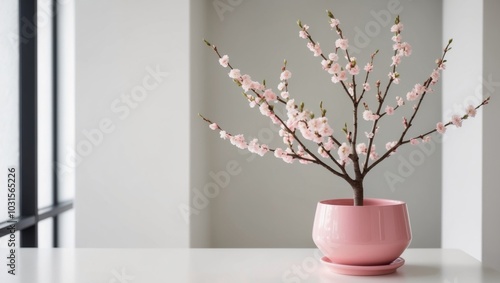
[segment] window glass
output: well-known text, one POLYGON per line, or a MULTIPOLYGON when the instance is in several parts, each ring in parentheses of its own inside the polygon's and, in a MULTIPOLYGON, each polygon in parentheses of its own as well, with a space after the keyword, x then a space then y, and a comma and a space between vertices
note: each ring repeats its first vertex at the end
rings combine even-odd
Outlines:
POLYGON ((53 227, 54 219, 52 218, 48 218, 43 220, 38 223, 38 247, 41 248, 49 248, 53 247, 53 227))
POLYGON ((53 110, 52 63, 52 15, 51 11, 52 9, 51 0, 38 0, 37 15, 38 34, 37 51, 37 72, 38 94, 38 108, 37 106, 38 116, 38 207, 41 208, 47 207, 53 204, 53 114, 53 110))
POLYGON ((75 216, 74 209, 69 210, 63 213, 58 216, 58 235, 59 247, 66 248, 75 248, 75 216))
MULTIPOLYGON (((0 96, 0 186, 3 188, 7 186, 8 168, 15 168, 16 172, 16 187, 19 188, 19 176, 18 172, 19 168, 19 57, 18 44, 19 40, 18 23, 18 2, 9 0, 0 0, 0 96)), ((6 190, 1 190, 0 201, 0 223, 8 219, 7 194, 6 190)), ((16 204, 18 208, 20 194, 19 190, 16 190, 16 204)), ((18 215, 18 209, 16 209, 16 215, 18 215)))

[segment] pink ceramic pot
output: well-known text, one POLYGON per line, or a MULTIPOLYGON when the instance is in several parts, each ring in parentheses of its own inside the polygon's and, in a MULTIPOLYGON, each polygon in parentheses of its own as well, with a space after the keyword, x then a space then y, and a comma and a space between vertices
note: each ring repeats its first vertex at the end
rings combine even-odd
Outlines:
POLYGON ((320 251, 334 263, 348 265, 384 265, 390 263, 398 258, 411 242, 411 232, 407 208, 404 202, 391 200, 377 199, 364 199, 364 206, 353 206, 353 199, 335 199, 318 202, 313 229, 313 239, 320 251))

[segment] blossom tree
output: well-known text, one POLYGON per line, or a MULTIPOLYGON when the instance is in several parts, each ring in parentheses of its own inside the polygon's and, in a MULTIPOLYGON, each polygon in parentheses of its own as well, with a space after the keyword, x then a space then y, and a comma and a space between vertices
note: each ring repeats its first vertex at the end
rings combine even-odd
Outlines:
POLYGON ((315 164, 321 166, 333 174, 343 179, 352 186, 354 194, 354 205, 363 205, 363 195, 364 191, 363 180, 372 169, 397 151, 402 145, 409 144, 413 145, 430 141, 430 134, 435 133, 444 134, 449 126, 461 127, 464 120, 474 117, 478 109, 489 102, 489 96, 478 105, 470 105, 465 109, 465 113, 453 115, 450 121, 437 122, 436 126, 421 134, 410 136, 408 132, 413 125, 424 99, 438 81, 446 63, 445 56, 451 49, 452 39, 449 40, 430 75, 421 83, 415 84, 405 97, 397 96, 392 101, 388 99, 390 87, 400 82, 400 74, 396 71, 403 58, 411 55, 412 51, 411 45, 402 39, 403 26, 398 15, 391 29, 393 45, 393 55, 387 82, 384 87, 379 79, 374 82, 375 94, 377 101, 373 106, 363 100, 372 87, 369 79, 374 67, 373 63, 378 51, 374 52, 362 69, 357 59, 349 54, 349 42, 342 32, 339 21, 331 12, 327 10, 330 26, 338 35, 334 51, 326 55, 322 50, 319 43, 313 40, 308 25, 297 22, 300 29, 299 36, 307 41, 307 46, 314 56, 321 58, 321 68, 330 74, 332 83, 339 84, 352 104, 353 113, 351 126, 346 123, 340 134, 334 132, 329 123, 323 103, 319 104, 320 111, 318 115, 306 108, 303 103, 298 104, 289 93, 289 81, 292 76, 285 59, 280 76, 280 82, 277 87, 279 95, 264 82, 260 83, 230 64, 228 55, 221 55, 217 47, 205 40, 206 44, 214 50, 221 66, 230 70, 228 75, 244 91, 243 95, 251 108, 258 108, 261 114, 267 117, 280 128, 279 134, 285 146, 272 148, 268 145, 259 143, 258 139, 246 140, 243 134, 233 134, 225 130, 218 124, 200 115, 209 125, 210 129, 219 131, 221 138, 229 141, 237 147, 262 156, 269 152, 273 152, 275 157, 287 163, 315 164), (375 141, 381 120, 393 115, 399 108, 412 104, 410 115, 402 118, 402 127, 398 140, 385 142, 385 150, 376 147, 375 141), (371 130, 362 134, 359 129, 359 122, 371 123, 371 130), (274 108, 282 105, 286 110, 286 117, 278 115, 274 108), (352 170, 348 170, 347 166, 352 166, 352 170))

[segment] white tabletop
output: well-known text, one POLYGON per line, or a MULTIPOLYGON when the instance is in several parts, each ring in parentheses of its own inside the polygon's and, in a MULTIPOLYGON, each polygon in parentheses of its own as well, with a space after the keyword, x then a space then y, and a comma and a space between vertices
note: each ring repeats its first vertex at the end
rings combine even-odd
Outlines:
POLYGON ((385 282, 420 282, 459 283, 500 282, 500 272, 484 267, 480 262, 460 250, 425 249, 409 249, 402 256, 406 261, 405 265, 399 268, 395 273, 388 275, 364 277, 340 275, 331 272, 319 262, 320 252, 314 249, 19 249, 16 260, 16 277, 7 273, 6 260, 7 250, 0 248, 0 282, 5 283, 15 282, 80 283, 140 283, 166 282, 179 283, 187 282, 240 283, 256 283, 278 282, 289 283, 312 282, 385 282))

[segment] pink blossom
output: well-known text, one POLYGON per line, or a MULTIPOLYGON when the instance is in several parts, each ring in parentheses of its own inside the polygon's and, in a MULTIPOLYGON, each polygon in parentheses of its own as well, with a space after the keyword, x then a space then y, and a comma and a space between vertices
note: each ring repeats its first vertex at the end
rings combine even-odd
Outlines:
POLYGON ((285 155, 284 151, 282 151, 284 150, 280 148, 276 148, 274 152, 274 156, 277 158, 283 158, 283 155, 285 155))
POLYGON ((351 75, 355 75, 359 74, 359 69, 358 65, 351 66, 351 63, 347 64, 346 68, 351 75))
POLYGON ((406 117, 403 117, 403 119, 402 123, 404 127, 404 128, 408 128, 408 121, 406 117))
POLYGON ((315 57, 317 57, 321 55, 322 53, 320 46, 320 44, 319 43, 313 44, 310 42, 309 43, 308 41, 307 46, 313 53, 315 57))
POLYGON ((234 136, 231 136, 230 139, 231 144, 232 144, 241 149, 246 149, 248 146, 245 140, 243 135, 238 135, 234 136))
POLYGON ((469 105, 468 107, 467 105, 466 112, 469 117, 475 117, 475 116, 477 113, 476 109, 473 105, 469 105))
POLYGON ((345 81, 347 79, 346 72, 344 71, 342 71, 338 73, 338 79, 341 81, 345 81))
POLYGON ((398 66, 401 62, 401 56, 397 55, 393 56, 392 57, 392 64, 389 66, 398 66))
POLYGON ((257 139, 253 139, 248 145, 248 150, 252 153, 258 154, 259 156, 263 156, 269 151, 269 147, 266 145, 265 144, 259 145, 257 139))
POLYGON ((374 121, 378 119, 379 117, 380 116, 373 113, 373 112, 369 110, 365 110, 363 113, 363 119, 367 121, 374 121))
POLYGON ((387 151, 391 150, 392 152, 390 154, 391 155, 397 151, 394 150, 392 151, 392 147, 393 148, 397 145, 397 141, 394 141, 386 143, 386 150, 389 150, 387 151))
POLYGON ((209 128, 213 130, 214 130, 218 129, 218 125, 215 123, 213 123, 209 125, 209 128))
POLYGON ((431 137, 429 136, 424 136, 422 140, 423 140, 424 143, 427 143, 431 141, 431 137))
POLYGON ((223 55, 219 60, 220 65, 224 67, 228 67, 229 58, 228 55, 223 55))
POLYGON ((260 111, 262 115, 267 116, 271 116, 272 112, 270 109, 268 104, 266 103, 262 103, 259 108, 260 111))
POLYGON ((366 144, 364 143, 359 143, 356 147, 356 152, 359 154, 365 154, 366 156, 368 149, 368 148, 366 144))
POLYGON ((433 84, 437 83, 440 76, 439 71, 437 70, 433 70, 433 72, 431 74, 431 80, 432 78, 431 83, 433 84))
POLYGON ((338 55, 335 53, 330 53, 328 56, 329 60, 334 61, 332 62, 338 61, 338 55))
POLYGON ((227 131, 222 131, 224 130, 220 131, 220 138, 225 140, 231 136, 225 132, 227 131))
POLYGON ((388 77, 392 79, 395 84, 399 84, 399 73, 395 72, 396 73, 390 72, 388 75, 388 77))
POLYGON ((438 122, 436 125, 436 131, 441 134, 444 134, 446 132, 446 128, 442 122, 438 122))
POLYGON ((333 134, 333 130, 331 127, 328 123, 328 119, 325 117, 320 117, 313 120, 318 120, 319 124, 317 124, 314 130, 322 137, 327 137, 332 135, 333 134))
POLYGON ((451 119, 452 122, 457 128, 462 126, 462 118, 458 115, 453 115, 451 119))
POLYGON ((273 123, 273 124, 277 125, 281 124, 281 122, 275 114, 271 114, 270 118, 273 123))
POLYGON ((308 34, 307 31, 302 30, 300 31, 299 32, 299 37, 304 39, 308 38, 308 34))
POLYGON ((388 115, 393 115, 394 113, 394 108, 388 105, 387 105, 385 109, 385 111, 387 114, 388 115))
POLYGON ((322 67, 324 70, 328 70, 330 65, 333 62, 329 60, 324 60, 324 58, 321 62, 322 67))
POLYGON ((399 44, 398 53, 407 57, 411 55, 412 51, 412 48, 410 44, 406 42, 402 42, 404 43, 399 44))
POLYGON ((265 87, 263 87, 265 86, 256 81, 252 81, 250 88, 252 89, 259 90, 264 90, 265 87))
POLYGON ((348 47, 348 39, 342 39, 340 38, 336 40, 335 45, 338 49, 339 48, 343 50, 346 50, 348 47))
POLYGON ((367 63, 364 68, 365 71, 367 72, 371 72, 373 69, 373 65, 371 63, 367 63))
POLYGON ((422 95, 426 90, 426 87, 420 84, 415 84, 414 88, 413 89, 418 95, 422 95))
POLYGON ((283 91, 282 93, 281 91, 281 97, 285 99, 288 99, 289 97, 289 93, 287 91, 283 91))
POLYGON ((330 26, 333 28, 337 27, 339 24, 340 23, 339 20, 335 18, 331 18, 330 21, 330 26))
POLYGON ((407 93, 407 100, 409 101, 413 101, 417 99, 418 97, 417 93, 413 90, 407 93))
POLYGON ((393 32, 399 34, 403 29, 403 24, 401 23, 397 23, 399 24, 394 24, 391 28, 391 32, 393 32))
POLYGON ((267 102, 272 101, 276 101, 277 99, 277 95, 270 89, 266 89, 263 94, 263 95, 267 102))
POLYGON ((416 145, 420 143, 419 142, 418 139, 414 139, 414 138, 410 140, 410 144, 412 145, 416 145))
POLYGON ((295 159, 290 155, 293 154, 292 150, 289 148, 287 148, 285 152, 282 156, 282 160, 287 163, 293 163, 295 159))
POLYGON ((339 64, 337 63, 335 63, 330 66, 330 69, 328 69, 328 73, 332 74, 332 75, 340 72, 341 68, 339 64))
POLYGON ((353 96, 354 94, 354 90, 352 86, 351 85, 348 89, 348 92, 350 96, 353 96))
POLYGON ((321 146, 319 147, 318 148, 318 152, 322 157, 326 158, 330 157, 329 156, 326 150, 321 146))
POLYGON ((396 98, 397 102, 397 105, 401 107, 402 106, 404 105, 404 101, 401 97, 397 96, 396 98))
POLYGON ((370 89, 370 84, 369 83, 365 83, 363 84, 363 88, 365 91, 369 91, 370 89))
POLYGON ((232 69, 228 74, 230 78, 235 79, 239 79, 241 76, 240 70, 238 69, 232 69))
POLYGON ((328 137, 327 142, 323 144, 323 148, 324 146, 325 150, 330 151, 330 150, 335 148, 335 145, 333 139, 330 137, 328 137))
POLYGON ((252 81, 250 76, 246 74, 242 76, 241 77, 241 81, 242 87, 244 91, 248 91, 251 88, 253 81, 252 81))
POLYGON ((352 149, 351 148, 348 144, 344 142, 339 148, 338 150, 338 154, 340 158, 340 160, 344 161, 344 162, 348 159, 350 154, 352 153, 352 149))
POLYGON ((400 43, 402 38, 401 39, 401 35, 399 33, 398 35, 394 35, 392 38, 393 41, 397 43, 400 43))
POLYGON ((249 106, 250 108, 254 108, 256 105, 256 104, 255 100, 250 100, 249 102, 249 106))
POLYGON ((369 156, 371 160, 376 160, 380 157, 379 156, 375 151, 375 145, 374 146, 373 144, 370 152, 370 156, 369 156))
POLYGON ((285 88, 286 84, 284 82, 280 82, 277 87, 278 90, 283 91, 285 88))
POLYGON ((366 137, 369 139, 373 138, 374 134, 371 132, 365 132, 366 137))
POLYGON ((284 81, 285 80, 289 80, 291 78, 292 74, 289 70, 285 70, 281 73, 280 78, 280 80, 284 81))

